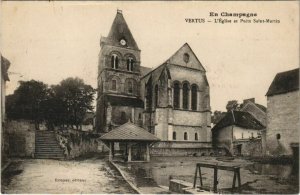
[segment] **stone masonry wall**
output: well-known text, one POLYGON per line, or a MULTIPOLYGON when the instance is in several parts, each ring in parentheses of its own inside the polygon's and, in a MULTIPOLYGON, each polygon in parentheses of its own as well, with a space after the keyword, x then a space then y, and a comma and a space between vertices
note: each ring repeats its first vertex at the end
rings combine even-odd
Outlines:
POLYGON ((58 139, 61 146, 64 150, 64 153, 67 158, 70 159, 81 156, 91 153, 102 152, 98 149, 99 143, 97 134, 93 134, 88 132, 84 132, 72 130, 66 130, 62 132, 61 131, 57 132, 57 139, 58 139))
POLYGON ((239 155, 239 153, 237 149, 237 145, 241 145, 241 155, 246 156, 253 156, 251 157, 261 156, 263 155, 262 150, 262 141, 259 137, 259 139, 239 140, 234 141, 233 146, 234 149, 232 150, 234 151, 233 154, 235 155, 239 155))
POLYGON ((267 155, 291 155, 292 151, 290 145, 292 143, 299 143, 299 129, 300 125, 299 120, 299 91, 289 92, 289 93, 271 96, 267 98, 267 122, 266 141, 267 155))
POLYGON ((35 128, 34 124, 29 122, 30 121, 22 120, 17 120, 19 121, 11 120, 13 121, 8 121, 6 122, 3 130, 4 144, 4 151, 8 156, 17 157, 34 157, 35 149, 35 128))
POLYGON ((155 143, 151 146, 150 152, 152 156, 208 156, 219 155, 223 155, 227 154, 225 149, 220 147, 218 148, 213 148, 211 142, 196 142, 192 141, 188 142, 184 141, 163 141, 155 143))

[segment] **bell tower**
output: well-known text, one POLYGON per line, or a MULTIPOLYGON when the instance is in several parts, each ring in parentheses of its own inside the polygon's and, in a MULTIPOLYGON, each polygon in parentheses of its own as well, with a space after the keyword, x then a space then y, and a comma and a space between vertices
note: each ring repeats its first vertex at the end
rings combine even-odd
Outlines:
MULTIPOLYGON (((112 117, 119 117, 108 113, 108 111, 114 112, 114 105, 121 104, 122 101, 129 102, 140 98, 140 50, 125 20, 121 10, 117 10, 117 13, 113 22, 111 28, 107 37, 101 37, 100 44, 101 49, 99 54, 98 73, 98 86, 97 109, 97 117, 96 121, 97 129, 105 129, 105 123, 107 126, 109 119, 113 124, 114 118, 112 117), (119 101, 117 103, 113 101, 119 101), (111 109, 108 105, 112 107, 111 109)), ((129 107, 134 107, 135 105, 130 104, 129 107)), ((131 118, 128 115, 127 118, 131 118)))

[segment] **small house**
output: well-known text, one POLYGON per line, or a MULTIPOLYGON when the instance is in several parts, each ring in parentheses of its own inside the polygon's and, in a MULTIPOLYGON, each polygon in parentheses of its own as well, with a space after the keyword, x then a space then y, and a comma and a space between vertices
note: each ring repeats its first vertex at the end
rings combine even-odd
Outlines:
POLYGON ((255 118, 251 114, 247 112, 239 111, 229 111, 212 129, 212 138, 214 146, 224 147, 233 155, 249 155, 253 156, 261 154, 261 131, 266 128, 255 118))

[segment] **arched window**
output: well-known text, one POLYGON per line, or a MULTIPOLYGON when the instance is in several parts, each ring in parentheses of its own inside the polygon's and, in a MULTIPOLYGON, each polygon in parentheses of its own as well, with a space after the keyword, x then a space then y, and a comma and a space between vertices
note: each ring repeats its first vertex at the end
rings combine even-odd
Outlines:
POLYGON ((112 80, 111 86, 111 90, 116 91, 117 87, 117 83, 116 80, 112 80))
POLYGON ((133 92, 133 85, 132 81, 129 81, 128 84, 128 93, 132 94, 133 92))
POLYGON ((176 132, 173 132, 173 138, 172 136, 173 140, 176 140, 176 132))
POLYGON ((186 83, 184 83, 183 86, 183 109, 188 109, 189 94, 188 84, 186 83))
POLYGON ((281 135, 280 134, 276 134, 276 138, 278 141, 281 137, 281 135))
POLYGON ((130 58, 127 59, 127 70, 129 71, 133 71, 134 61, 134 59, 130 57, 130 58))
POLYGON ((152 94, 153 96, 152 92, 152 88, 150 83, 146 83, 148 84, 145 84, 145 89, 146 95, 145 93, 146 101, 146 109, 150 109, 152 106, 152 94))
POLYGON ((155 105, 157 108, 158 104, 158 85, 155 85, 155 105))
POLYGON ((179 106, 180 102, 179 104, 180 100, 180 88, 179 83, 175 83, 174 85, 174 89, 172 90, 174 90, 173 101, 173 107, 175 108, 179 108, 180 104, 179 106))
POLYGON ((198 140, 198 135, 199 134, 195 133, 195 140, 198 140))
POLYGON ((192 94, 191 101, 192 101, 191 104, 192 110, 197 110, 197 86, 196 85, 192 85, 192 87, 191 92, 192 90, 191 94, 192 92, 191 96, 192 94))
POLYGON ((188 136, 187 132, 184 132, 184 140, 188 140, 188 136))
POLYGON ((120 116, 121 122, 120 120, 121 124, 123 124, 127 122, 127 120, 126 113, 123 111, 121 113, 121 118, 120 116))
POLYGON ((111 59, 111 67, 114 69, 118 69, 119 62, 119 58, 116 54, 112 54, 111 59))

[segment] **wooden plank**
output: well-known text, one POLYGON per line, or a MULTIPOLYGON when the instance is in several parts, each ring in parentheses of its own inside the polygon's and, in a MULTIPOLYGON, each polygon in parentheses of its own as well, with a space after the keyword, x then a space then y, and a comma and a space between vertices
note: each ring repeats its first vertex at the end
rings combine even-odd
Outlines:
POLYGON ((198 166, 196 166, 195 174, 194 177, 194 181, 193 188, 197 187, 196 186, 197 174, 198 166))
POLYGON ((199 172, 200 182, 201 188, 203 185, 202 178, 201 167, 199 165, 198 169, 199 167, 199 172))
POLYGON ((238 169, 237 172, 238 183, 238 187, 241 187, 241 182, 240 173, 240 169, 238 169))
POLYGON ((222 165, 215 164, 201 163, 197 163, 197 166, 199 166, 207 168, 216 168, 216 167, 221 170, 224 170, 233 171, 237 168, 241 168, 238 166, 222 165))
POLYGON ((218 183, 217 179, 218 171, 218 170, 215 166, 214 171, 214 184, 213 189, 216 194, 217 191, 217 187, 218 183))
POLYGON ((235 187, 236 179, 236 172, 234 172, 233 180, 232 189, 236 188, 235 187))

